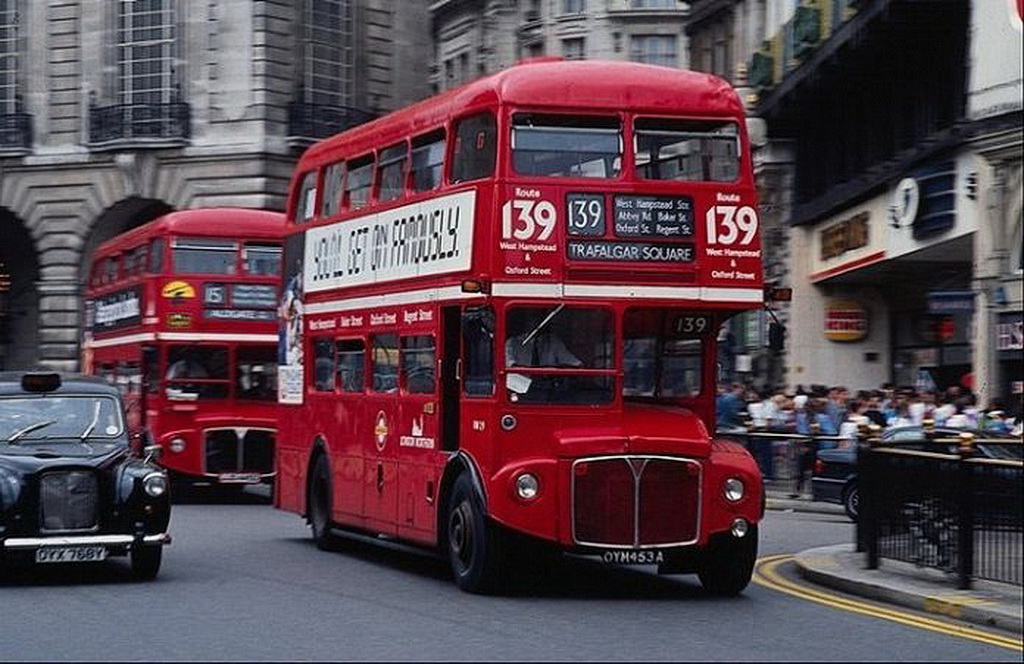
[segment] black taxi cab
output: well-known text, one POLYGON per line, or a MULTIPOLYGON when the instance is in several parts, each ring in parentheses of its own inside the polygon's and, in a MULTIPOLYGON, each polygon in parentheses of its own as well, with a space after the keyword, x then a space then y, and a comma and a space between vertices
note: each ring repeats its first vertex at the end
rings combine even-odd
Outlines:
POLYGON ((122 398, 117 388, 97 378, 42 372, 0 372, 0 567, 18 563, 52 564, 98 562, 113 556, 129 556, 133 576, 141 581, 156 578, 161 564, 163 546, 169 544, 170 495, 167 474, 150 461, 156 450, 147 446, 144 459, 131 444, 122 398))

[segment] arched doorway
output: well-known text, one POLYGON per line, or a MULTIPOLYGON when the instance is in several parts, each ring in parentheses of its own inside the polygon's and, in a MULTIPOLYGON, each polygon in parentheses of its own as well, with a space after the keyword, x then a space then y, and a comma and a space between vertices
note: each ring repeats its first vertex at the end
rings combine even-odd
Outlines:
POLYGON ((39 358, 39 307, 37 285, 39 274, 38 256, 31 237, 22 221, 6 208, 0 208, 0 227, 4 238, 0 245, 0 370, 12 370, 29 368, 36 364, 39 358))

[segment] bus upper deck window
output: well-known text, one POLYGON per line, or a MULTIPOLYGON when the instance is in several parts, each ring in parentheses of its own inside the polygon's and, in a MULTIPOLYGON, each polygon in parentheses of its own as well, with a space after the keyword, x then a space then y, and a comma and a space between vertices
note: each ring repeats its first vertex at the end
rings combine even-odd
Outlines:
POLYGON ((236 262, 238 245, 235 241, 207 238, 178 238, 172 242, 173 269, 175 274, 220 274, 227 275, 236 273, 236 262))
POLYGON ((406 143, 401 143, 381 151, 378 169, 378 181, 379 185, 378 200, 383 201, 396 200, 404 194, 405 168, 408 155, 406 143))
POLYGON ((411 158, 411 182, 413 191, 420 192, 435 189, 441 185, 445 150, 445 134, 442 130, 413 139, 411 158))
POLYGON ((148 270, 150 274, 160 274, 163 268, 163 257, 165 244, 163 239, 157 238, 152 241, 149 248, 149 255, 148 270))
POLYGON ((641 118, 636 120, 635 133, 636 165, 639 177, 647 179, 703 182, 733 182, 738 178, 740 165, 740 149, 738 128, 735 122, 712 120, 708 121, 641 118))
POLYGON ((323 192, 320 215, 325 218, 332 217, 340 211, 341 207, 341 202, 345 172, 345 162, 340 162, 329 166, 325 169, 323 183, 323 192))
POLYGON ((246 273, 253 275, 280 275, 282 247, 268 245, 246 244, 243 250, 243 259, 246 273))
POLYGON ((315 206, 317 193, 317 171, 312 171, 305 174, 302 180, 295 209, 295 223, 303 223, 313 218, 315 214, 316 210, 315 206))
POLYGON ((611 117, 591 117, 518 114, 513 117, 512 138, 513 166, 516 173, 526 175, 609 178, 618 176, 621 170, 622 156, 622 136, 620 119, 611 117))
POLYGON ((451 176, 452 182, 463 182, 491 176, 494 172, 496 149, 496 120, 492 113, 482 113, 458 121, 455 130, 455 142, 451 176))
POLYGON ((345 197, 349 209, 357 209, 365 206, 369 203, 374 164, 373 155, 362 157, 348 162, 348 174, 346 185, 345 197))

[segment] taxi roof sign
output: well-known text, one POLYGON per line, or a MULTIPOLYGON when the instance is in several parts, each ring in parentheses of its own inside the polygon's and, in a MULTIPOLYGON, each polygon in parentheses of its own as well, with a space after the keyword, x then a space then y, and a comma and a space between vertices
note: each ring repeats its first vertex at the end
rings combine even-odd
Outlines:
POLYGON ((21 384, 24 390, 28 392, 49 392, 54 391, 61 387, 62 382, 59 374, 55 373, 27 373, 22 376, 21 384))

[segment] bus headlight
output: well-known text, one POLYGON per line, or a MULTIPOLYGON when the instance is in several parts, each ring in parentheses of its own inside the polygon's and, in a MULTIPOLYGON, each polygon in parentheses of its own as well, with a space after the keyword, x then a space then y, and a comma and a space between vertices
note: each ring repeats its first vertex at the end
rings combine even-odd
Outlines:
POLYGON ((745 494, 745 488, 743 482, 737 478, 729 478, 724 482, 723 489, 723 493, 726 499, 732 502, 736 502, 742 499, 745 494))
POLYGON ((749 531, 749 524, 747 520, 742 518, 737 518, 732 522, 730 530, 732 535, 737 538, 742 538, 746 536, 749 531))
POLYGON ((516 493, 518 497, 524 500, 531 500, 537 496, 539 489, 539 482, 536 476, 530 473, 522 473, 516 479, 515 483, 516 493))
POLYGON ((184 451, 186 447, 186 441, 182 436, 178 436, 173 438, 170 442, 169 447, 172 452, 176 453, 180 453, 184 451))
POLYGON ((167 477, 161 473, 150 473, 143 478, 143 487, 147 495, 154 498, 157 498, 165 494, 167 490, 167 477))

